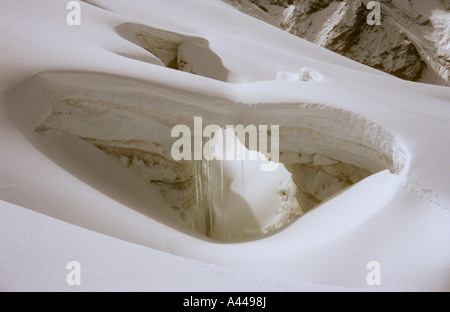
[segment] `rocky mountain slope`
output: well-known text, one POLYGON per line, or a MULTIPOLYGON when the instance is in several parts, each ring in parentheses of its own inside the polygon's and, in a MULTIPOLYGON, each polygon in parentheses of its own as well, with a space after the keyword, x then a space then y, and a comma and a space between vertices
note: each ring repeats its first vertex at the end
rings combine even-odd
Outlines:
POLYGON ((371 25, 367 22, 368 14, 374 11, 369 5, 370 0, 223 0, 241 11, 286 30, 295 35, 322 46, 354 60, 406 80, 449 86, 450 54, 450 0, 384 0, 374 1, 380 5, 381 25, 371 25))

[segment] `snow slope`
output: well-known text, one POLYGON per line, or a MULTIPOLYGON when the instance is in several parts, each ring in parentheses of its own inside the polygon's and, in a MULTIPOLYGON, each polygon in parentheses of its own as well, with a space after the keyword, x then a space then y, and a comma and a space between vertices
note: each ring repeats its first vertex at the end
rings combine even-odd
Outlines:
MULTIPOLYGON (((1 217, 0 284, 1 290, 78 290, 65 285, 65 263, 78 259, 85 271, 81 290, 204 290, 209 284, 215 290, 396 290, 449 290, 450 233, 448 144, 450 95, 448 88, 406 82, 347 59, 262 22, 243 15, 219 0, 123 1, 87 1, 81 3, 81 26, 67 26, 66 1, 44 0, 38 4, 20 0, 1 4, 0 30, 2 58, 0 128, 1 151, 0 180, 1 217), (175 196, 169 186, 154 186, 144 180, 162 176, 166 185, 173 173, 185 170, 158 158, 167 170, 148 169, 135 159, 137 151, 161 155, 166 152, 160 146, 170 146, 169 129, 177 122, 189 123, 199 114, 208 124, 280 124, 280 149, 285 152, 280 161, 295 175, 321 182, 308 169, 317 166, 318 172, 332 172, 345 165, 372 173, 358 183, 330 189, 319 205, 295 221, 262 236, 235 243, 225 243, 206 237, 187 226, 171 208, 175 196), (368 286, 366 281, 368 261, 379 261, 382 267, 382 286, 368 286), (111 250, 116 250, 117 261, 111 262, 111 250), (137 273, 152 267, 146 275, 150 280, 137 273), (33 266, 35 274, 28 273, 28 266, 33 266), (53 276, 43 282, 43 276, 53 276), (117 284, 108 283, 112 277, 117 284)), ((270 185, 270 176, 256 180, 251 173, 244 182, 254 192, 238 194, 240 212, 248 212, 246 222, 250 227, 252 215, 258 220, 259 200, 276 202, 283 196, 270 185), (258 183, 267 190, 260 197, 258 183)), ((308 181, 302 188, 305 194, 313 183, 308 181)), ((253 228, 261 229, 262 225, 256 221, 253 228)))

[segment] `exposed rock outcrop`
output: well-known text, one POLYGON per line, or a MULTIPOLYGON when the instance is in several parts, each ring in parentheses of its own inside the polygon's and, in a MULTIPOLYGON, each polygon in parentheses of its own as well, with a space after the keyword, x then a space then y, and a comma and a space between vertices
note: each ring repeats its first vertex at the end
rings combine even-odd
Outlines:
POLYGON ((291 0, 285 1, 263 0, 223 0, 246 13, 286 30, 295 35, 322 46, 351 59, 406 80, 443 85, 449 85, 450 55, 450 4, 446 1, 437 0, 431 1, 414 0, 402 1, 380 0, 381 18, 381 25, 368 25, 367 16, 372 11, 367 8, 368 0, 291 0))

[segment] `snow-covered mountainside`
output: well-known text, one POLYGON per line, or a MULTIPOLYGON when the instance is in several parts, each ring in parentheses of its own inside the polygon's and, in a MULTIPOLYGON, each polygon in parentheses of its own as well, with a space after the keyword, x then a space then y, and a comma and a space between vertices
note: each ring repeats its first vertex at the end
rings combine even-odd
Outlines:
POLYGON ((406 80, 417 81, 441 85, 449 85, 450 55, 450 2, 446 0, 379 0, 381 12, 381 25, 368 25, 367 17, 373 7, 366 7, 370 0, 224 0, 243 12, 286 30, 295 35, 322 46, 356 61, 406 80))
MULTIPOLYGON (((359 63, 236 10, 221 0, 103 0, 69 1, 60 0, 0 1, 0 204, 0 290, 161 290, 294 291, 298 290, 441 291, 450 289, 450 165, 450 91, 449 87, 406 81, 359 63), (260 159, 177 158, 183 153, 190 155, 256 154, 260 159), (75 262, 81 267, 81 284, 73 285, 71 266, 75 262), (226 150, 207 144, 226 140, 226 150), (246 135, 260 138, 257 145, 245 140, 246 135), (279 158, 267 160, 278 146, 279 158)), ((332 2, 317 13, 340 5, 332 2)), ((445 42, 437 33, 433 40, 445 42)), ((404 68, 414 70, 414 62, 404 68)))

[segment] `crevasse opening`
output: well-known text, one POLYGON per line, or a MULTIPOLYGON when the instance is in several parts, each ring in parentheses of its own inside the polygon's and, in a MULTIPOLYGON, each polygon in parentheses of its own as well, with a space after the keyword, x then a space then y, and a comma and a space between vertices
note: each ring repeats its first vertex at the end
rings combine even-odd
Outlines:
MULTIPOLYGON (((258 237, 285 226, 341 191, 373 174, 387 169, 393 174, 399 174, 407 167, 408 157, 397 138, 383 127, 364 117, 352 112, 319 104, 297 103, 260 103, 253 105, 227 99, 219 99, 187 93, 174 95, 173 91, 141 81, 136 81, 121 77, 84 73, 45 73, 38 75, 22 86, 15 102, 20 103, 21 94, 36 94, 33 110, 41 112, 39 116, 30 112, 30 124, 38 135, 51 131, 76 137, 104 152, 106 157, 112 157, 117 163, 133 172, 149 187, 158 191, 176 217, 194 230, 219 240, 234 241, 258 237), (258 161, 248 160, 173 160, 171 149, 176 138, 171 137, 171 129, 180 123, 193 129, 193 116, 202 116, 204 125, 217 125, 223 128, 228 125, 279 125, 279 165, 277 170, 266 172, 260 170, 261 156, 258 161), (229 113, 220 115, 215 112, 225 107, 229 113), (108 92, 110 84, 117 86, 114 93, 108 92)), ((235 143, 245 147, 245 153, 262 151, 239 140, 235 143)), ((19 113, 30 111, 22 106, 19 113)), ((149 211, 153 210, 152 203, 148 203, 149 211)))

